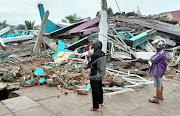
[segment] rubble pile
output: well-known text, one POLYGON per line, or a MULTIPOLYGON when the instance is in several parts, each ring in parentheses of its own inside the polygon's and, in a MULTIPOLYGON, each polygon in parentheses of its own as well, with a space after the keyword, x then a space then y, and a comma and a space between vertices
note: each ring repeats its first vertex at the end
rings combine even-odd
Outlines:
MULTIPOLYGON (((22 38, 15 41, 8 41, 12 43, 6 44, 1 42, 3 48, 6 48, 6 51, 2 50, 0 52, 0 81, 4 81, 19 82, 21 86, 27 87, 45 84, 51 86, 55 86, 59 89, 63 88, 76 91, 80 94, 86 94, 90 87, 88 76, 89 69, 86 68, 89 57, 92 55, 93 51, 91 48, 92 41, 98 39, 100 16, 93 19, 87 19, 82 21, 56 30, 47 34, 43 34, 46 29, 46 24, 49 12, 46 12, 37 37, 33 35, 36 40, 23 39, 25 42, 18 43, 22 38)), ((149 20, 138 18, 116 18, 108 20, 109 24, 108 35, 100 35, 107 38, 107 51, 106 55, 108 60, 106 70, 107 72, 103 80, 104 90, 114 91, 106 94, 108 95, 112 95, 134 90, 133 88, 143 87, 144 85, 153 83, 148 73, 151 64, 149 61, 151 56, 156 53, 156 48, 150 43, 156 39, 164 39, 167 45, 166 49, 168 61, 168 67, 166 73, 163 78, 168 78, 179 79, 180 77, 180 38, 180 27, 166 23, 154 20, 149 20)), ((128 14, 133 16, 133 13, 128 14)))

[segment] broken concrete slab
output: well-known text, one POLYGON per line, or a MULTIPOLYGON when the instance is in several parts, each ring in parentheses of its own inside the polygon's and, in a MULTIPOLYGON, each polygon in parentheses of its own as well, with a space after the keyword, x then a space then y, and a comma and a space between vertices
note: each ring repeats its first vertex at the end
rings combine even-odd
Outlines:
POLYGON ((125 52, 113 52, 113 54, 111 54, 111 57, 116 59, 117 58, 128 59, 132 59, 131 55, 129 53, 125 52))
POLYGON ((2 90, 8 87, 8 84, 4 83, 5 82, 0 82, 0 90, 2 90))
POLYGON ((37 106, 41 105, 39 104, 28 97, 26 96, 19 96, 21 97, 10 98, 12 99, 8 99, 1 101, 13 112, 15 112, 31 108, 37 106))
POLYGON ((11 30, 11 28, 9 27, 5 27, 7 28, 3 28, 1 31, 0 29, 0 37, 11 30))
POLYGON ((14 53, 12 54, 20 57, 21 57, 33 55, 31 54, 33 53, 32 50, 25 50, 23 51, 22 51, 14 53))
POLYGON ((57 52, 57 44, 56 43, 51 41, 47 36, 45 36, 41 39, 55 52, 57 52))
POLYGON ((146 60, 144 61, 149 61, 152 56, 156 54, 156 52, 136 52, 137 58, 137 59, 146 60))
POLYGON ((161 32, 165 32, 170 34, 174 34, 175 35, 180 36, 180 27, 174 25, 159 21, 150 19, 141 19, 143 18, 136 19, 118 18, 118 19, 116 18, 115 20, 129 23, 130 24, 137 24, 141 26, 157 30, 161 32))
POLYGON ((155 49, 149 41, 148 40, 145 46, 145 50, 148 52, 156 52, 156 50, 155 49))
POLYGON ((34 35, 23 35, 25 36, 20 36, 7 38, 1 38, 4 43, 14 42, 23 41, 34 39, 34 35))

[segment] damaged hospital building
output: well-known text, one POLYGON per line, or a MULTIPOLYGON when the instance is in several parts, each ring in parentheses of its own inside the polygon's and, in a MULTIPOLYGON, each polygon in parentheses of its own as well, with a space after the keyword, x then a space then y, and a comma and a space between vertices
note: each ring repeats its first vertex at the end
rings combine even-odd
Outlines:
POLYGON ((0 116, 11 115, 15 115, 19 116, 26 115, 26 116, 39 115, 55 116, 60 115, 75 115, 89 116, 94 115, 89 111, 89 107, 92 106, 91 95, 91 87, 89 78, 88 78, 90 70, 86 68, 89 60, 94 51, 91 46, 94 41, 98 40, 102 42, 102 50, 106 55, 107 60, 106 65, 106 74, 102 81, 105 106, 101 107, 101 112, 96 112, 96 115, 110 116, 131 115, 162 115, 167 115, 180 116, 180 27, 180 10, 170 12, 166 12, 150 16, 143 16, 141 13, 129 12, 130 13, 120 12, 108 17, 107 12, 107 5, 106 0, 102 0, 100 14, 93 18, 83 18, 71 24, 55 24, 48 15, 52 12, 45 9, 43 4, 38 4, 37 8, 37 12, 39 11, 41 23, 39 30, 26 30, 20 31, 11 27, 1 28, 0 33, 0 116), (160 101, 159 107, 148 102, 148 97, 153 97, 154 92, 153 83, 153 77, 149 75, 149 71, 152 64, 149 59, 158 51, 152 43, 155 39, 163 40, 167 43, 165 48, 167 60, 167 68, 165 73, 162 78, 165 90, 164 97, 164 101, 160 101))

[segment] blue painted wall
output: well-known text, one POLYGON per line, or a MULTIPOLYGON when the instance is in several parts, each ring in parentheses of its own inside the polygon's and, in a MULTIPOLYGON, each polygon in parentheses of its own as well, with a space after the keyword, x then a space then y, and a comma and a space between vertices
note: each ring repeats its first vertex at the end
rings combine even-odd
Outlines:
MULTIPOLYGON (((45 28, 44 32, 49 33, 57 30, 61 28, 59 27, 54 23, 50 20, 48 20, 46 25, 45 28)), ((43 4, 39 4, 39 9, 41 20, 42 22, 45 12, 44 13, 44 8, 43 4)))

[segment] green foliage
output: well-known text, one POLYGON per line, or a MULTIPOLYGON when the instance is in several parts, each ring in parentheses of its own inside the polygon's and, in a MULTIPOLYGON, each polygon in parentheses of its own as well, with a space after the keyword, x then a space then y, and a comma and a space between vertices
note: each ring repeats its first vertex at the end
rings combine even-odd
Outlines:
POLYGON ((35 21, 31 22, 31 19, 30 21, 26 20, 25 21, 25 25, 28 30, 30 30, 34 29, 34 27, 35 21))
POLYGON ((62 19, 62 22, 69 23, 74 23, 81 19, 81 17, 78 17, 77 14, 74 13, 73 15, 69 15, 64 18, 66 19, 62 19))
POLYGON ((0 27, 3 28, 10 26, 9 25, 8 23, 7 25, 7 20, 3 20, 5 21, 0 22, 0 27))
POLYGON ((40 29, 40 25, 37 25, 33 27, 35 28, 33 29, 38 29, 36 30, 40 29))
MULTIPOLYGON (((113 17, 113 13, 114 15, 112 8, 110 6, 107 10, 107 13, 108 17, 113 17)), ((96 16, 100 16, 100 12, 99 10, 96 14, 96 16)))
POLYGON ((21 24, 18 24, 17 29, 18 30, 24 30, 25 29, 25 25, 21 24))
POLYGON ((114 15, 112 8, 110 6, 107 10, 107 13, 108 17, 113 17, 113 13, 114 15))

